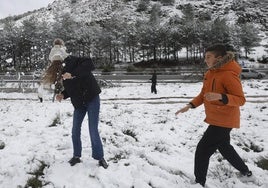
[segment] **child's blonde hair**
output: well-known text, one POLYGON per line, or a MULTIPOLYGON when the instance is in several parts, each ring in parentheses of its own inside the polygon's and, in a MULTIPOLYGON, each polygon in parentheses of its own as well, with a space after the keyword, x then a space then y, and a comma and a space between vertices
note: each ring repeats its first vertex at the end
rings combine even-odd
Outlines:
POLYGON ((54 61, 50 63, 50 64, 44 73, 42 80, 43 84, 54 84, 57 80, 61 79, 62 69, 63 69, 62 62, 60 61, 54 61))

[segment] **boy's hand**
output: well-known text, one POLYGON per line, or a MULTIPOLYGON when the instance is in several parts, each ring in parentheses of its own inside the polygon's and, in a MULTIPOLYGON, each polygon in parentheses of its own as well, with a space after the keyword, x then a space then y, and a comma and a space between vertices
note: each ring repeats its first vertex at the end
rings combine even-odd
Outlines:
POLYGON ((211 101, 222 100, 222 95, 218 93, 209 92, 204 95, 204 96, 207 101, 211 101))
POLYGON ((192 107, 190 106, 192 105, 188 104, 187 105, 176 112, 175 115, 178 115, 179 113, 183 113, 187 111, 192 107))
POLYGON ((60 102, 61 102, 61 101, 64 97, 64 95, 62 94, 57 94, 56 96, 56 100, 60 102))
POLYGON ((63 80, 70 79, 71 79, 75 78, 71 75, 72 74, 67 72, 62 75, 63 80))

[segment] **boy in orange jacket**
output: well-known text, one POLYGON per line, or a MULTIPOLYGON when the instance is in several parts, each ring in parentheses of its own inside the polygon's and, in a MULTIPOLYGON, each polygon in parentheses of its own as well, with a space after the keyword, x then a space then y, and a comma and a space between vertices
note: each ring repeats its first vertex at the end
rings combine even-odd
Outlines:
POLYGON ((209 159, 214 152, 218 149, 221 154, 230 162, 232 166, 239 170, 243 175, 250 176, 253 174, 248 168, 241 158, 230 143, 230 133, 233 128, 240 128, 240 106, 244 105, 245 99, 240 79, 241 68, 235 60, 232 52, 228 52, 224 45, 219 44, 206 48, 205 61, 208 67, 208 71, 205 73, 202 90, 199 95, 194 98, 191 102, 181 109, 176 112, 175 114, 183 113, 187 111, 191 108, 195 108, 204 103, 206 117, 205 120, 209 125, 203 136, 197 146, 195 154, 195 163, 194 172, 196 180, 195 181, 203 186, 205 185, 207 172, 209 163, 209 159))

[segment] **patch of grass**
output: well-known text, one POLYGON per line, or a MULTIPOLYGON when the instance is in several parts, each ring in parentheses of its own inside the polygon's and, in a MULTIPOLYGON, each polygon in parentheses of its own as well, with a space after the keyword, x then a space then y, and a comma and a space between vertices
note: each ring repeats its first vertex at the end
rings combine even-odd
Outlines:
POLYGON ((5 147, 5 143, 4 142, 0 140, 0 150, 4 149, 5 147))
POLYGON ((50 127, 55 127, 61 124, 60 114, 58 113, 57 113, 55 118, 53 120, 51 125, 48 126, 50 127))
POLYGON ((42 188, 43 184, 42 185, 42 181, 35 177, 33 177, 27 180, 27 185, 26 183, 25 188, 42 188))
POLYGON ((131 164, 129 163, 124 163, 124 166, 129 166, 131 164))
POLYGON ((257 162, 256 163, 258 167, 264 169, 264 170, 268 170, 268 159, 267 158, 263 158, 261 159, 257 162))
POLYGON ((33 177, 29 178, 26 183, 25 188, 41 188, 46 185, 50 183, 44 182, 42 182, 39 178, 44 175, 44 172, 43 172, 46 167, 48 167, 48 166, 44 161, 40 161, 40 165, 37 169, 32 172, 27 173, 33 175, 33 177))
POLYGON ((128 130, 123 130, 123 134, 130 136, 136 140, 137 143, 138 139, 136 137, 136 133, 131 130, 127 129, 128 130))
POLYGON ((67 117, 72 117, 74 115, 70 112, 68 112, 66 113, 67 117))
POLYGON ((264 106, 263 106, 260 108, 260 112, 264 112, 262 111, 264 110, 268 107, 264 106))
POLYGON ((255 152, 258 153, 263 151, 264 149, 260 146, 257 145, 252 142, 250 144, 250 149, 255 152))
POLYGON ((166 152, 167 151, 166 147, 163 145, 158 145, 156 146, 155 146, 154 150, 161 152, 159 153, 166 152))
POLYGON ((119 153, 117 153, 114 157, 109 160, 111 160, 115 163, 119 163, 117 162, 120 161, 122 159, 126 159, 127 157, 127 153, 121 152, 119 153))
POLYGON ((156 188, 152 183, 151 181, 147 184, 152 188, 156 188))
POLYGON ((264 148, 258 145, 257 145, 250 141, 250 142, 249 144, 245 143, 241 144, 242 143, 238 143, 237 146, 240 146, 244 151, 248 152, 252 151, 258 153, 263 151, 264 149, 264 148))
POLYGON ((108 122, 105 122, 107 126, 111 126, 112 128, 113 125, 111 121, 106 121, 108 122))
POLYGON ((243 147, 242 149, 247 152, 250 152, 250 149, 247 147, 243 147))
POLYGON ((28 118, 23 121, 27 122, 32 122, 32 120, 28 118))
POLYGON ((41 176, 45 174, 43 172, 46 167, 48 167, 48 166, 44 161, 40 161, 41 164, 40 165, 37 169, 32 172, 27 173, 33 175, 37 176, 41 176))

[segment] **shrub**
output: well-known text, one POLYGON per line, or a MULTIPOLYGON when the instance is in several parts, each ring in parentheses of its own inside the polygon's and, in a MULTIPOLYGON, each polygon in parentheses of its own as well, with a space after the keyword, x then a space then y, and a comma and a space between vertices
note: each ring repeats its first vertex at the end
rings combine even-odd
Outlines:
POLYGON ((263 58, 259 58, 256 60, 260 63, 264 64, 268 64, 268 57, 264 56, 261 57, 263 58))
POLYGON ((161 3, 165 6, 169 6, 174 5, 175 1, 176 0, 160 0, 161 3))
POLYGON ((150 0, 140 0, 140 1, 137 8, 137 12, 139 12, 146 11, 148 8, 148 6, 150 2, 150 0))
POLYGON ((137 69, 132 65, 129 65, 127 68, 127 72, 133 72, 137 69))
POLYGON ((114 65, 108 64, 105 65, 100 68, 102 68, 102 72, 109 72, 114 71, 115 67, 114 69, 114 65))

